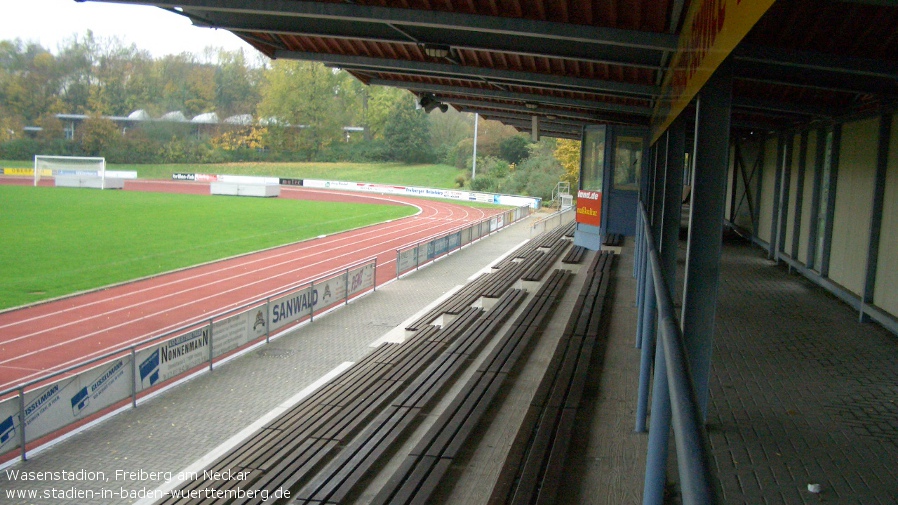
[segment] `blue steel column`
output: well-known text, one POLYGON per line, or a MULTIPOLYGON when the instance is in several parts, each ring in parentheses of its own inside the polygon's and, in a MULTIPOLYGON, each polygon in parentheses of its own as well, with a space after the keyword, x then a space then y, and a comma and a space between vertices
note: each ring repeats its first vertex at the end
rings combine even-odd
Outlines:
POLYGON ((661 263, 666 282, 670 289, 671 299, 676 299, 676 274, 682 202, 683 180, 683 174, 685 170, 685 133, 686 119, 680 117, 672 123, 668 133, 668 162, 666 166, 665 189, 663 204, 663 215, 659 243, 661 263))
POLYGON ((780 204, 782 176, 782 161, 784 156, 785 142, 782 134, 779 134, 777 144, 777 154, 775 162, 776 164, 773 194, 773 208, 771 218, 771 227, 770 240, 768 248, 768 258, 778 262, 779 257, 778 252, 779 226, 780 214, 782 210, 780 204))
POLYGON ((695 382, 696 393, 703 419, 707 419, 708 390, 719 279, 723 224, 725 208, 732 90, 732 60, 723 63, 700 91, 697 103, 694 152, 695 168, 685 274, 682 316, 682 327, 691 369, 695 382))
POLYGON ((654 182, 653 187, 652 206, 649 210, 651 216, 653 237, 656 237, 656 248, 657 246, 657 237, 660 237, 661 229, 661 220, 663 213, 663 200, 665 188, 667 181, 665 180, 666 172, 666 167, 669 162, 668 151, 668 147, 669 135, 666 133, 656 144, 657 157, 656 158, 656 166, 653 175, 654 182))
POLYGON ((822 245, 823 247, 821 259, 821 263, 818 270, 822 277, 829 278, 829 272, 833 232, 835 212, 835 207, 839 178, 840 153, 841 147, 842 127, 840 123, 833 126, 830 159, 830 168, 828 188, 828 196, 825 208, 826 217, 823 241, 822 245))
POLYGON ((880 118, 877 160, 877 167, 875 180, 869 239, 868 243, 867 258, 864 286, 861 299, 861 308, 859 316, 860 322, 869 322, 869 317, 865 312, 865 306, 872 305, 874 301, 879 254, 885 195, 886 181, 888 169, 889 147, 892 123, 892 114, 883 114, 880 118))
POLYGON ((668 379, 663 345, 656 345, 654 363, 654 378, 652 388, 652 400, 646 466, 646 473, 643 494, 643 505, 660 505, 664 503, 664 490, 667 480, 666 474, 667 470, 668 452, 671 422, 671 408, 668 379))
POLYGON ((778 233, 777 241, 776 260, 780 257, 781 253, 786 254, 786 237, 788 225, 788 218, 791 196, 791 173, 794 151, 794 135, 790 133, 784 137, 784 148, 782 162, 781 185, 780 187, 779 216, 777 227, 778 233))
MULTIPOLYGON (((636 288, 637 326, 635 347, 640 349, 643 345, 643 326, 644 322, 646 293, 645 287, 647 282, 646 270, 648 262, 647 254, 644 237, 636 246, 636 255, 634 259, 636 265, 636 277, 637 281, 636 288)), ((647 170, 643 171, 641 178, 639 193, 639 200, 647 206, 650 199, 650 193, 648 190, 652 176, 652 163, 647 170)), ((643 216, 637 209, 637 223, 642 223, 643 216)), ((654 159, 655 146, 651 146, 651 155, 654 159)), ((637 227, 636 237, 641 237, 642 235, 637 227)))
MULTIPOLYGON (((676 291, 675 284, 681 210, 685 168, 685 129, 687 118, 681 116, 673 122, 666 135, 666 157, 659 245, 662 272, 673 300, 676 291)), ((666 476, 671 419, 671 407, 665 357, 663 347, 653 343, 655 364, 646 472, 643 496, 643 504, 663 504, 666 476)), ((644 418, 637 418, 637 423, 644 423, 644 418)))
POLYGON ((816 148, 813 183, 810 220, 807 248, 807 268, 810 270, 818 269, 816 262, 818 231, 818 224, 823 170, 826 147, 826 141, 827 133, 824 128, 818 128, 816 132, 816 148))
POLYGON ((808 153, 809 132, 805 131, 800 134, 800 145, 798 155, 798 164, 794 202, 794 206, 795 210, 793 218, 792 231, 792 240, 790 256, 796 261, 800 261, 799 256, 800 239, 801 233, 802 214, 804 203, 804 186, 808 153))
MULTIPOLYGON (((647 294, 645 301, 645 310, 639 314, 638 326, 640 326, 638 334, 638 346, 641 350, 637 407, 635 427, 635 432, 645 432, 649 392, 649 384, 651 380, 651 362, 656 341, 655 337, 656 303, 651 276, 647 276, 644 288, 647 294)), ((663 187, 663 174, 667 172, 659 167, 666 162, 666 155, 667 133, 652 147, 654 165, 653 176, 656 181, 653 201, 658 202, 658 189, 663 187)), ((641 208, 637 208, 637 223, 644 225, 636 230, 638 235, 643 235, 645 227, 641 218, 642 214, 641 208)), ((660 212, 651 212, 654 214, 660 215, 660 212)), ((661 219, 651 218, 657 222, 661 219)), ((660 204, 656 206, 660 210, 660 204)))

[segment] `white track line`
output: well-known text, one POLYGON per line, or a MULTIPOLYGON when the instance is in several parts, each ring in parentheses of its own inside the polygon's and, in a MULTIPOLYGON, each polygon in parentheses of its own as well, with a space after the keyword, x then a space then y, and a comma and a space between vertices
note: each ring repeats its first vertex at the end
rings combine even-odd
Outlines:
MULTIPOLYGON (((59 347, 85 339, 110 330, 126 326, 145 319, 161 314, 167 310, 146 315, 140 318, 132 319, 127 322, 109 327, 71 339, 48 346, 42 348, 42 349, 22 354, 11 359, 0 361, 0 364, 3 364, 25 358, 46 350, 59 347)), ((43 370, 42 373, 49 371, 58 369, 77 362, 82 361, 96 355, 113 350, 144 339, 153 334, 160 334, 167 330, 186 324, 190 324, 190 320, 166 327, 160 330, 158 329, 150 333, 139 336, 122 342, 118 342, 116 346, 84 355, 76 359, 68 361, 64 363, 56 365, 46 370, 43 370)), ((133 305, 124 308, 120 308, 103 314, 93 316, 74 322, 66 323, 55 328, 42 330, 25 336, 18 337, 6 342, 11 342, 42 333, 80 322, 116 312, 137 306, 133 305)), ((198 302, 214 298, 222 294, 245 288, 247 285, 242 285, 241 287, 217 293, 216 295, 193 300, 193 302, 198 302)), ((197 289, 201 289, 209 285, 205 285, 196 288, 175 293, 153 299, 150 301, 157 301, 178 294, 182 294, 197 289)), ((238 306, 249 300, 259 298, 254 295, 249 298, 232 303, 220 309, 225 310, 230 307, 238 306)), ((449 205, 440 206, 439 210, 448 209, 452 215, 459 206, 449 205)), ((22 378, 17 379, 17 383, 31 378, 39 374, 35 373, 22 378)), ((320 264, 324 262, 319 262, 311 265, 306 264, 304 268, 311 266, 320 264)), ((470 216, 468 211, 464 208, 466 218, 470 216)), ((238 275, 224 280, 229 280, 242 276, 238 275)), ((293 273, 302 269, 295 269, 287 273, 293 273)), ((266 281, 257 281, 249 284, 251 285, 266 281)), ((478 209, 481 215, 485 215, 483 211, 478 209)), ((367 250, 376 246, 372 246, 361 250, 367 250)), ((254 271, 252 275, 258 275, 258 271, 254 271)), ((203 319, 201 318, 194 320, 194 323, 203 319)), ((344 254, 336 257, 343 257, 349 254, 344 254)), ((406 237, 411 234, 406 234, 401 237, 406 237)), ((431 209, 437 209, 436 205, 431 209)), ((302 284, 300 283, 294 283, 294 285, 302 284)), ((358 252, 360 250, 355 250, 354 253, 358 252)), ((385 251, 389 252, 392 248, 385 251)), ((389 264, 389 261, 383 264, 389 264)), ((273 266, 269 266, 268 268, 273 268, 273 266)), ((284 288, 278 288, 277 291, 284 288)), ((381 228, 380 232, 384 232, 381 228)), ((278 265, 284 264, 280 262, 278 265)), ((446 219, 447 221, 452 219, 446 219)))
MULTIPOLYGON (((284 271, 279 269, 284 265, 295 262, 299 253, 305 256, 330 253, 342 246, 334 247, 317 252, 309 252, 312 248, 336 244, 350 237, 346 237, 330 242, 321 242, 317 244, 311 244, 309 249, 297 250, 280 253, 273 256, 266 256, 250 260, 240 264, 218 269, 133 291, 126 293, 119 297, 111 298, 106 298, 77 306, 69 307, 59 311, 16 321, 0 326, 1 329, 27 323, 39 319, 46 319, 51 316, 122 298, 125 298, 166 287, 228 271, 281 257, 289 257, 286 260, 272 264, 268 264, 261 268, 248 272, 243 272, 227 277, 219 277, 212 282, 199 285, 193 285, 181 291, 169 292, 164 295, 153 298, 142 298, 138 303, 118 307, 112 310, 95 314, 87 317, 40 330, 5 341, 3 343, 10 343, 46 332, 55 330, 95 318, 99 318, 125 310, 129 310, 142 305, 173 296, 185 294, 217 284, 234 280, 247 276, 255 277, 266 270, 277 269, 278 275, 295 273, 309 267, 319 265, 326 262, 321 261, 295 269, 284 271)), ((262 297, 288 288, 292 285, 299 285, 311 279, 303 279, 282 286, 260 295, 262 297)), ((395 240, 402 239, 438 226, 428 227, 390 239, 395 240)), ((371 249, 377 246, 371 246, 363 249, 355 249, 354 252, 371 249)), ((380 227, 378 235, 382 235, 386 230, 380 227)), ((269 279, 248 284, 243 286, 258 284, 269 279)), ((353 244, 367 239, 359 240, 352 240, 353 244)), ((348 254, 344 254, 337 257, 342 257, 348 254)), ((391 251, 387 249, 384 253, 391 251)))
MULTIPOLYGON (((332 235, 333 240, 329 242, 319 242, 315 244, 309 244, 311 248, 326 246, 355 238, 362 237, 366 238, 370 235, 380 236, 386 231, 390 231, 395 228, 403 229, 409 227, 401 221, 410 217, 394 221, 395 225, 391 224, 385 227, 380 227, 376 230, 364 231, 359 236, 340 236, 341 234, 332 235)), ((222 271, 233 269, 233 265, 214 270, 206 270, 199 274, 179 278, 175 280, 126 293, 123 297, 142 294, 144 292, 166 287, 180 283, 191 281, 208 276, 212 276, 222 271)), ((14 321, 0 325, 0 329, 2 329, 20 324, 25 324, 35 320, 44 319, 50 316, 64 313, 102 303, 109 302, 109 297, 104 299, 71 306, 53 312, 43 313, 38 316, 14 321)), ((245 262, 240 265, 245 266, 283 256, 295 255, 298 251, 293 250, 280 252, 269 256, 261 252, 258 257, 245 262)), ((314 240, 307 240, 273 248, 278 249, 288 248, 308 242, 314 242, 314 240)), ((426 223, 427 217, 420 226, 423 230, 432 227, 426 223)), ((229 261, 227 259, 222 259, 212 263, 229 261)), ((302 252, 308 252, 307 248, 302 252)))

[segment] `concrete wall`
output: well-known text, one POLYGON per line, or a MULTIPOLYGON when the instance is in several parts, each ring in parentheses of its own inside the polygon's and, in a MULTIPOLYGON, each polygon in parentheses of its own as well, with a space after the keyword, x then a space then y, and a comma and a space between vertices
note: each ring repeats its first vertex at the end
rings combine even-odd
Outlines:
POLYGON ((834 218, 829 271, 829 278, 859 296, 863 291, 875 181, 877 145, 879 118, 872 118, 866 120, 847 123, 843 125, 834 218))
POLYGON ((884 203, 875 291, 874 304, 893 315, 898 316, 898 246, 898 191, 898 113, 892 119, 892 125, 886 182, 884 203))

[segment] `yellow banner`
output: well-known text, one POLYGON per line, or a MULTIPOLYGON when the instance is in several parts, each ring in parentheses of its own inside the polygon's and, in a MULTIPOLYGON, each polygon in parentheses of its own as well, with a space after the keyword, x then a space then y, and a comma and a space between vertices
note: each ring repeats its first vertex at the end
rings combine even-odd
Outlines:
POLYGON ((34 172, 34 168, 5 168, 1 169, 4 175, 25 176, 33 176, 34 172))
POLYGON ((734 49, 772 4, 776 0, 700 0, 692 2, 685 19, 677 50, 672 59, 662 85, 662 95, 656 106, 652 120, 652 143, 657 140, 690 102, 718 67, 734 49))

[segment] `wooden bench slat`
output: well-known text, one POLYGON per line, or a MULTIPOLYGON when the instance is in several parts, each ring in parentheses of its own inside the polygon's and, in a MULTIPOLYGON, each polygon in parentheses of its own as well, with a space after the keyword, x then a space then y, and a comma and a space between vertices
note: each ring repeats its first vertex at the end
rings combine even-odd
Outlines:
POLYGON ((588 277, 575 303, 575 308, 533 398, 491 495, 489 505, 510 503, 553 503, 560 485, 570 439, 595 348, 605 300, 608 292, 613 255, 604 251, 593 258, 587 271, 588 277))

